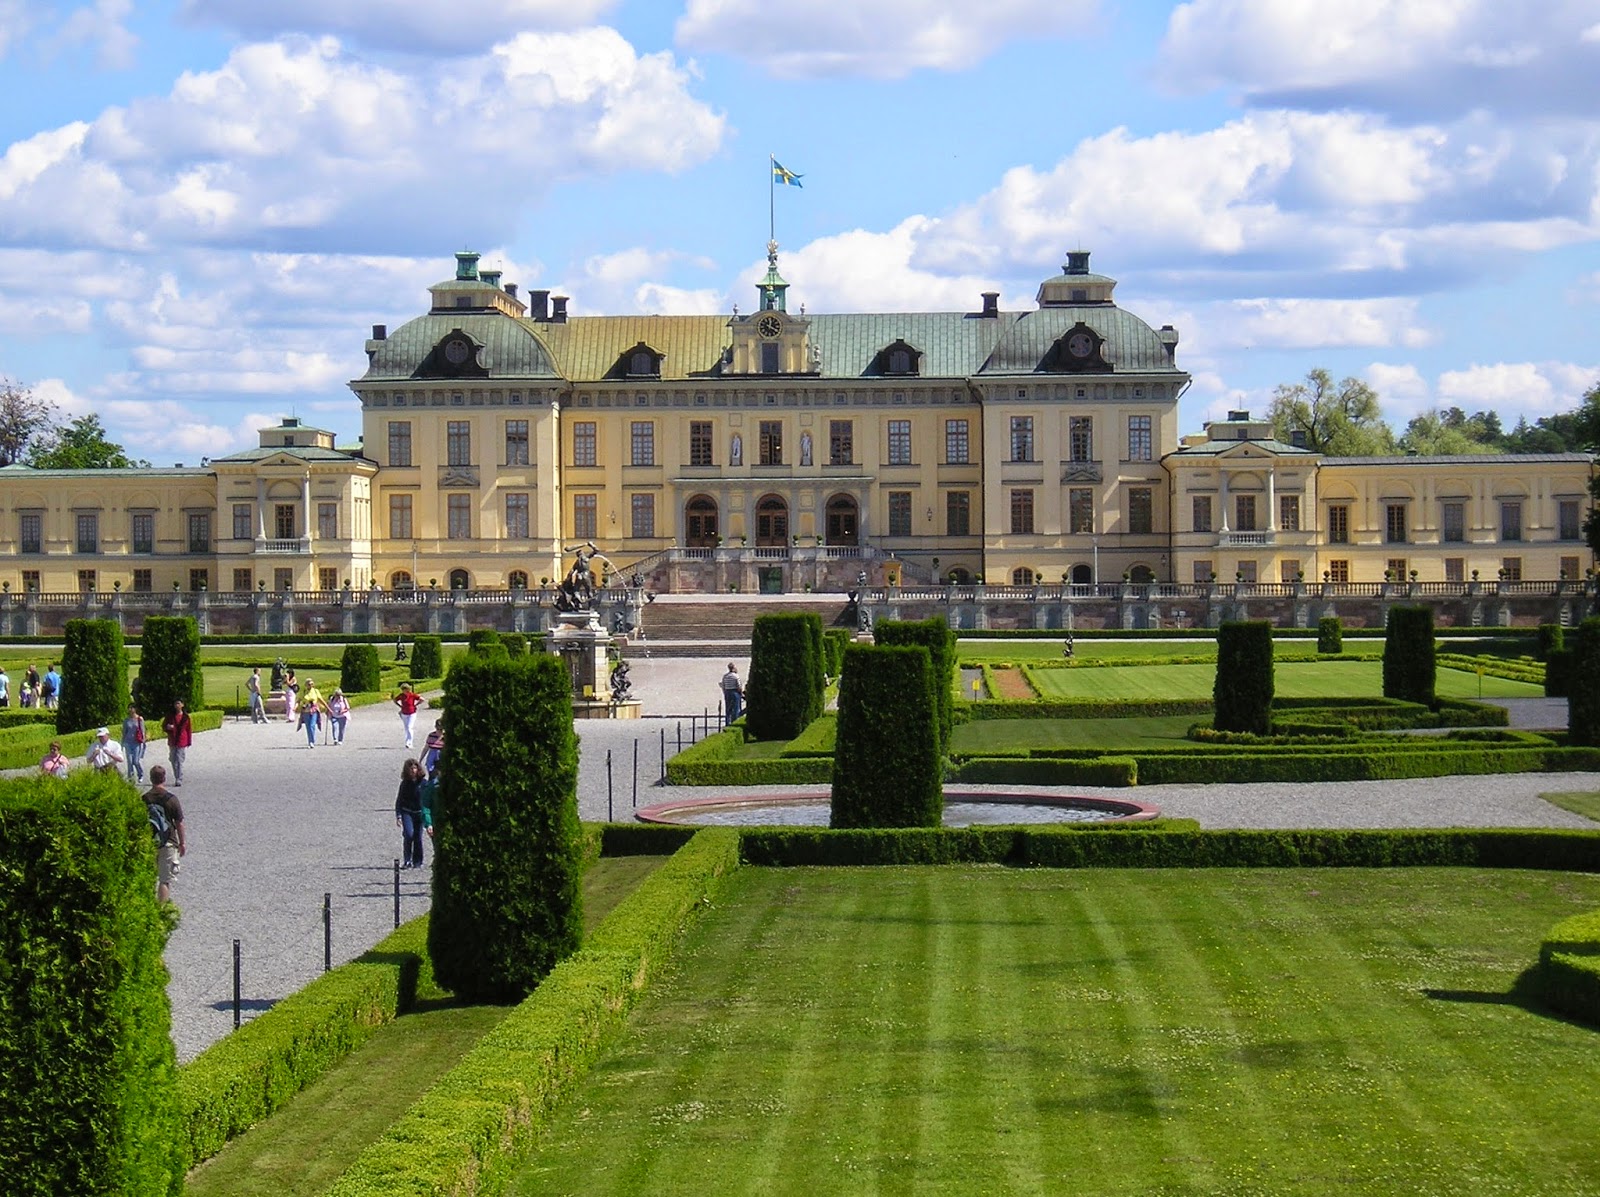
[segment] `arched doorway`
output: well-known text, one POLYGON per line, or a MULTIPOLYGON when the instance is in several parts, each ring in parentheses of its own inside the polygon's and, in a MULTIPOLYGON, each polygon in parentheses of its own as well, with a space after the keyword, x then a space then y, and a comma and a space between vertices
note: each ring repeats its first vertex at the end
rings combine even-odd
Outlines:
POLYGON ((859 507, 854 497, 847 494, 837 494, 829 498, 825 507, 826 543, 831 546, 857 546, 859 542, 859 507))
POLYGON ((686 526, 686 544, 690 547, 714 547, 718 537, 718 506, 710 496, 699 494, 691 498, 685 506, 686 526))
POLYGON ((470 580, 468 570, 458 568, 450 571, 448 582, 450 590, 467 590, 470 585, 470 580))
POLYGON ((1015 586, 1034 586, 1035 578, 1034 571, 1027 567, 1018 567, 1012 571, 1011 583, 1015 586))
POLYGON ((1129 573, 1130 583, 1142 585, 1151 584, 1156 580, 1152 569, 1146 565, 1141 564, 1133 566, 1129 573))
POLYGON ((1080 563, 1072 567, 1070 578, 1072 585, 1090 585, 1093 581, 1093 573, 1090 565, 1080 563))
POLYGON ((414 589, 414 581, 412 576, 408 571, 400 570, 392 573, 390 577, 390 589, 398 591, 409 591, 414 589))
POLYGON ((756 506, 756 535, 755 542, 757 547, 774 547, 787 545, 789 541, 788 507, 784 499, 775 494, 768 494, 759 499, 756 506))
POLYGON ((519 570, 512 570, 508 577, 508 585, 511 590, 524 590, 528 589, 529 579, 527 572, 519 570))

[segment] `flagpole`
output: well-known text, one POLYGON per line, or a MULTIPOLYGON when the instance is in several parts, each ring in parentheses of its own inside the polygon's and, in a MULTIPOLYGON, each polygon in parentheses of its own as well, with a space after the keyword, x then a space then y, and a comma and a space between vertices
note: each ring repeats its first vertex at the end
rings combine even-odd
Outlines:
POLYGON ((775 184, 776 170, 775 157, 769 153, 769 241, 775 240, 775 184))

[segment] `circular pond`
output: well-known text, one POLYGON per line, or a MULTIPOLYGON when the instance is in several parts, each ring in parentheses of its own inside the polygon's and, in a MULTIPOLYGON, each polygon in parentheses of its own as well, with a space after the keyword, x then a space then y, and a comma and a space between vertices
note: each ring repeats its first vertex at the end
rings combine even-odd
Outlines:
MULTIPOLYGON (((1140 821, 1157 818, 1161 812, 1154 805, 1128 800, 1038 793, 945 791, 944 826, 997 825, 1140 821)), ((825 794, 771 794, 758 796, 738 796, 673 800, 638 809, 636 819, 646 822, 697 825, 771 826, 829 826, 830 800, 825 794)))

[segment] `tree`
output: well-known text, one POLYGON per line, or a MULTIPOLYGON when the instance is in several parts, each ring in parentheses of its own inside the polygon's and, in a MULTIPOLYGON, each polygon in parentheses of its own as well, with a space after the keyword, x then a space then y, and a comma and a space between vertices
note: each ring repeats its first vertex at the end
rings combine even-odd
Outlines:
POLYGON ((98 415, 92 413, 73 420, 63 428, 53 428, 36 434, 27 448, 26 463, 36 469, 87 469, 150 468, 150 461, 130 459, 121 446, 108 440, 98 415))
POLYGON ((1498 443, 1490 438, 1498 433, 1499 421, 1495 413, 1476 413, 1469 418, 1457 407, 1441 411, 1425 412, 1411 419, 1399 441, 1399 448, 1406 453, 1426 456, 1449 455, 1494 454, 1502 451, 1498 443))
POLYGON ((1361 380, 1349 376, 1335 386, 1329 372, 1319 367, 1308 372, 1305 383, 1281 384, 1275 390, 1270 412, 1275 437, 1283 441, 1302 444, 1307 449, 1329 456, 1378 456, 1395 454, 1397 445, 1392 431, 1382 419, 1377 393, 1361 380))
POLYGON ((13 464, 20 460, 34 440, 49 433, 55 428, 56 405, 34 396, 31 389, 0 377, 0 466, 13 464))

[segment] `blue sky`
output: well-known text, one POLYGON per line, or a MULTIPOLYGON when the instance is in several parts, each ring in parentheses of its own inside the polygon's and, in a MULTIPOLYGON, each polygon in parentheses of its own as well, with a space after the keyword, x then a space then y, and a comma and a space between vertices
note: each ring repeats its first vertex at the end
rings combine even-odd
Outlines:
POLYGON ((360 413, 345 384, 362 371, 368 326, 413 318, 460 248, 476 249, 510 281, 571 295, 573 314, 727 311, 751 303, 768 233, 768 154, 804 176, 804 188, 777 191, 777 233, 792 303, 817 311, 970 310, 993 288, 1008 308, 1026 307, 1069 248, 1088 248, 1127 309, 1180 330, 1179 362, 1195 376, 1180 410, 1185 432, 1232 406, 1264 410, 1274 387, 1318 366, 1371 381, 1395 426, 1436 405, 1498 410, 1507 424, 1573 408, 1600 368, 1600 0, 1555 0, 1527 7, 1462 0, 1208 0, 1171 5, 1100 0, 478 0, 462 5, 376 0, 91 0, 83 5, 0 0, 0 372, 75 415, 94 410, 129 451, 163 465, 255 445, 255 429, 292 412, 353 439, 360 413))

